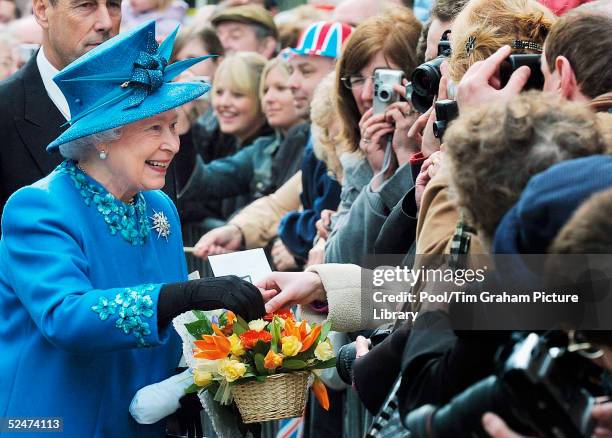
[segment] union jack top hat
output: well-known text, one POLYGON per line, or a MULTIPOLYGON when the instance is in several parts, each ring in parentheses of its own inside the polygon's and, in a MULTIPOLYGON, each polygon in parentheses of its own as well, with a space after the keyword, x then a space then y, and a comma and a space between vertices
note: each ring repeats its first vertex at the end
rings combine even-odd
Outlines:
POLYGON ((341 53, 343 45, 353 31, 353 28, 341 22, 318 22, 309 26, 302 35, 296 48, 291 50, 292 54, 306 56, 311 55, 329 57, 334 59, 339 57, 341 53))

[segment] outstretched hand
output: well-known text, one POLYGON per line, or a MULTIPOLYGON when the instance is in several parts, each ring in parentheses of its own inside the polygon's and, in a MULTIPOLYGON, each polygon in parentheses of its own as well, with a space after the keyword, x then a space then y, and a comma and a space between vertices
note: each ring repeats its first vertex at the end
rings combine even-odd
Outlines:
POLYGON ((255 284, 261 290, 267 291, 263 295, 266 302, 265 307, 267 314, 282 308, 290 307, 297 304, 308 304, 318 300, 322 301, 326 299, 325 291, 319 275, 313 272, 274 272, 269 275, 255 284), (275 291, 275 293, 268 293, 268 291, 275 291))

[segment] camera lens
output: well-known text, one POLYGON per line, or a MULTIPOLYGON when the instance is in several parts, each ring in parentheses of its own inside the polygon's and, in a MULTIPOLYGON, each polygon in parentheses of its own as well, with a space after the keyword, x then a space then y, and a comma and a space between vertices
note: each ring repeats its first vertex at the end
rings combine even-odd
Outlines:
POLYGON ((415 69, 412 75, 412 82, 414 90, 421 95, 436 95, 438 92, 439 84, 441 77, 440 66, 445 59, 445 57, 441 56, 421 65, 415 69))
POLYGON ((389 87, 384 86, 380 88, 378 95, 380 101, 383 102, 388 102, 391 98, 393 94, 393 91, 388 88, 389 87))
POLYGON ((353 384, 353 365, 356 358, 356 349, 355 342, 351 342, 353 343, 346 344, 341 347, 338 352, 336 366, 339 376, 346 384, 351 385, 353 384))

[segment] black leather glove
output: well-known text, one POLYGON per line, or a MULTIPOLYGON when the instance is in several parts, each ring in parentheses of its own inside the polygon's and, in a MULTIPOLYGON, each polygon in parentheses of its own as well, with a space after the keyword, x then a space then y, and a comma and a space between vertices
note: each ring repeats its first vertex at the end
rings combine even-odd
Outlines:
POLYGON ((161 329, 171 322, 173 318, 189 310, 204 310, 227 309, 243 317, 247 322, 258 318, 266 314, 262 295, 258 288, 246 281, 242 280, 235 276, 224 276, 224 277, 200 279, 183 282, 166 284, 161 288, 158 301, 158 324, 161 329))

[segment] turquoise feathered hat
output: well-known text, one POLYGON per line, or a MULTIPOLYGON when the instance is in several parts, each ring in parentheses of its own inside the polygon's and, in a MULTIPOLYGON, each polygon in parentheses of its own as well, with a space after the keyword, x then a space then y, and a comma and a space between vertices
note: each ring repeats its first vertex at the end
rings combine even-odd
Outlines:
POLYGON ((56 150, 60 145, 76 139, 131 123, 163 112, 182 105, 200 96, 209 90, 209 85, 201 83, 170 82, 186 69, 210 56, 189 59, 168 65, 178 28, 159 45, 155 39, 155 22, 151 21, 119 35, 100 45, 68 65, 53 78, 66 98, 70 108, 71 118, 68 129, 46 147, 49 152, 56 150))

